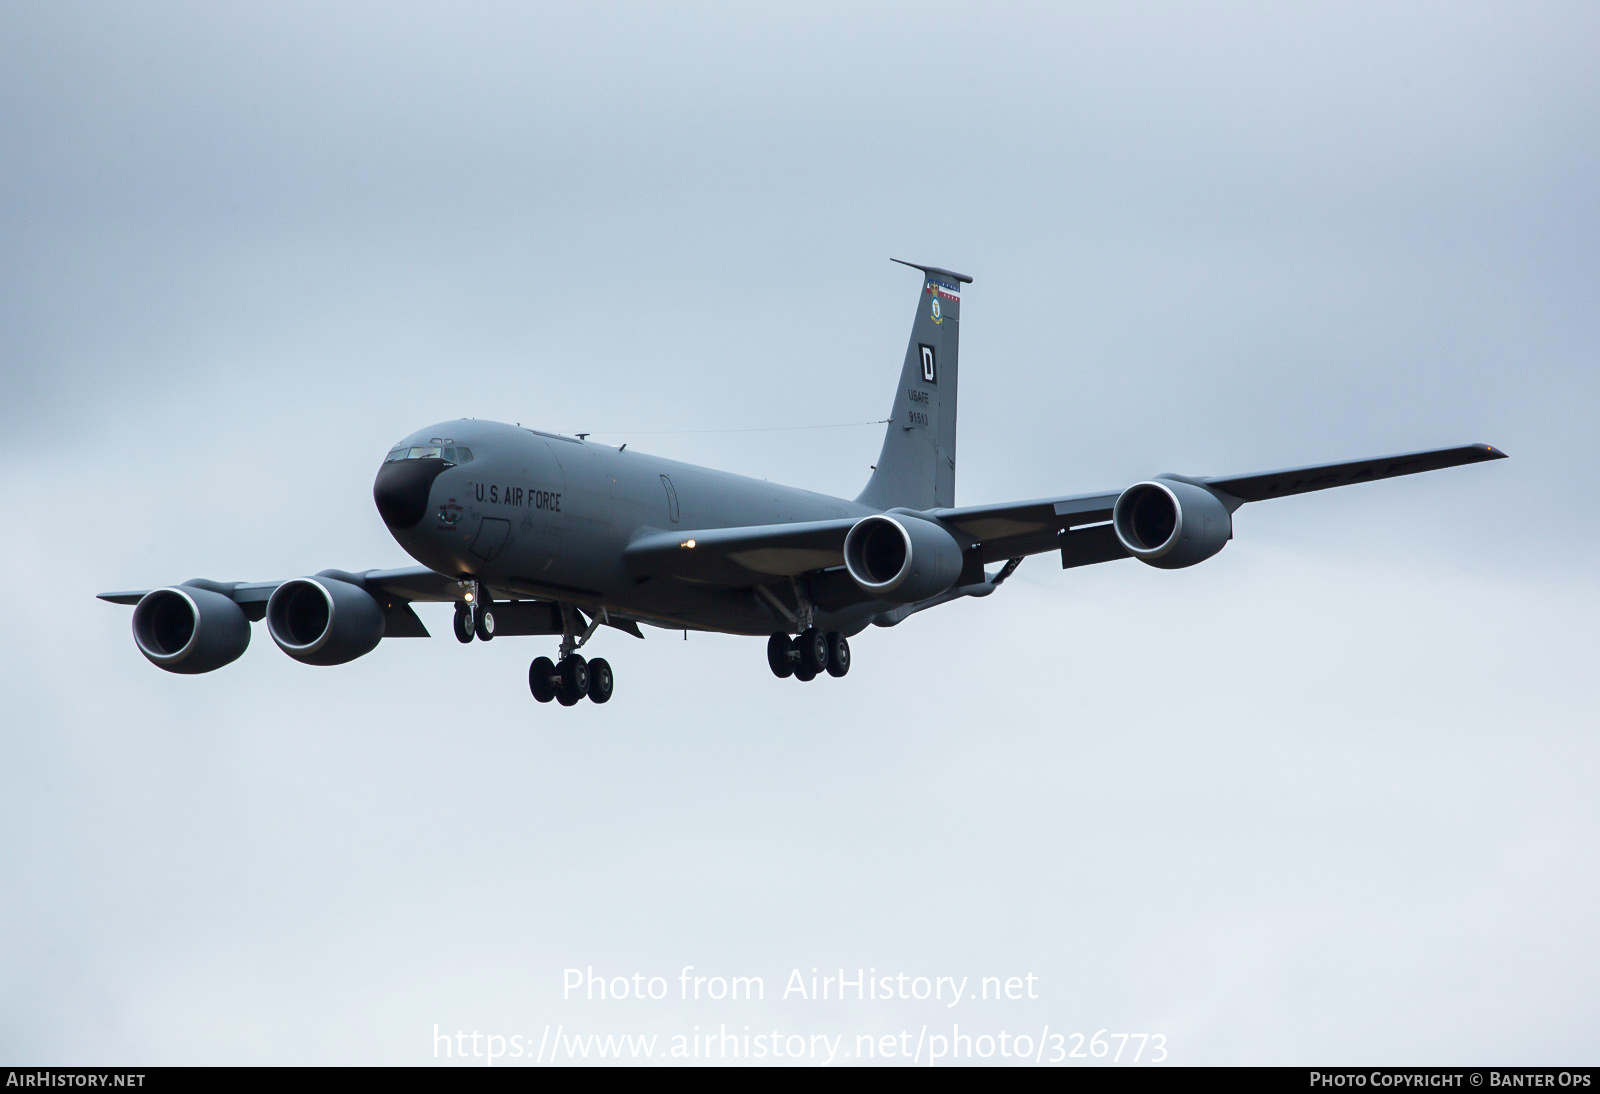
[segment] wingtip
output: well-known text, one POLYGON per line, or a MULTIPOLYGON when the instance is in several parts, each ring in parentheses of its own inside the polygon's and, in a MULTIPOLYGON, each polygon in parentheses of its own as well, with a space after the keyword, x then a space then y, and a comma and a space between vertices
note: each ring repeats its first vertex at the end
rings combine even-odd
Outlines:
POLYGON ((1477 447, 1485 453, 1486 458, 1501 459, 1509 457, 1509 453, 1492 445, 1486 444, 1479 444, 1477 447))

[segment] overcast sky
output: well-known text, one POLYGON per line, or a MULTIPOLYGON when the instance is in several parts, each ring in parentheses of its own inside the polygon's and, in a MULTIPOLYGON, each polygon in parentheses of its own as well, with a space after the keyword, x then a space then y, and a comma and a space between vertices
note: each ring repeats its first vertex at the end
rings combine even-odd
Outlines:
POLYGON ((0 382, 13 451, 12 534, 4 538, 0 759, 0 1063, 431 1062, 440 1029, 674 1034, 730 1026, 801 1034, 1036 1031, 1161 1033, 1179 1063, 1597 1063, 1600 746, 1594 695, 1600 303, 1600 10, 1591 4, 993 5, 461 6, 8 3, 0 13, 0 382), (145 663, 105 590, 408 564, 371 505, 371 477, 388 446, 417 427, 462 415, 516 421, 853 497, 877 454, 881 427, 789 430, 886 416, 919 282, 890 255, 971 273, 963 299, 959 504, 1118 488, 1157 471, 1220 474, 1479 441, 1506 448, 1512 460, 1244 508, 1229 549, 1199 568, 1169 573, 1126 562, 1065 572, 1038 556, 998 593, 860 635, 846 680, 775 681, 757 639, 604 634, 588 649, 616 666, 615 700, 566 711, 531 701, 524 672, 547 638, 457 645, 441 607, 422 612, 436 639, 392 642, 340 670, 296 665, 260 629, 243 660, 207 677, 172 677, 145 663), (1039 999, 1003 1005, 779 1000, 791 968, 1037 978, 1039 999), (562 1002, 563 968, 763 977, 762 1004, 562 1002))

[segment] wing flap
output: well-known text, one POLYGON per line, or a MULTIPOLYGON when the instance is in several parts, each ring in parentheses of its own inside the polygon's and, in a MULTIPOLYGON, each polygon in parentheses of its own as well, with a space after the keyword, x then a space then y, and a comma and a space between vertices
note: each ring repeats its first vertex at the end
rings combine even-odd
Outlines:
POLYGON ((1106 523, 1060 533, 1058 541, 1063 569, 1106 562, 1130 556, 1110 524, 1106 523))
POLYGON ((978 541, 975 547, 984 563, 1053 550, 1060 546, 1060 537, 1071 529, 1109 522, 1118 491, 1015 502, 933 510, 922 514, 978 541))

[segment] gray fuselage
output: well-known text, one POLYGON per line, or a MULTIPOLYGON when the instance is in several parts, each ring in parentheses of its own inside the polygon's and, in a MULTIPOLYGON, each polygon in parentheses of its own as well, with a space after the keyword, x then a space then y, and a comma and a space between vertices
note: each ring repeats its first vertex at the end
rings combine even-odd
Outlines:
MULTIPOLYGON (((696 529, 743 527, 862 516, 880 510, 860 503, 582 440, 489 421, 461 420, 427 427, 399 442, 392 453, 466 448, 471 458, 453 463, 435 456, 386 461, 373 492, 395 539, 417 561, 441 573, 488 584, 501 597, 556 600, 660 626, 758 635, 786 629, 784 620, 754 592, 693 585, 673 579, 637 581, 623 566, 623 549, 639 534, 666 531, 690 537, 696 529), (388 491, 411 491, 399 507, 386 496, 386 475, 409 475, 407 484, 388 483, 388 491)), ((822 604, 818 625, 854 634, 886 606, 856 603, 830 613, 822 604)))

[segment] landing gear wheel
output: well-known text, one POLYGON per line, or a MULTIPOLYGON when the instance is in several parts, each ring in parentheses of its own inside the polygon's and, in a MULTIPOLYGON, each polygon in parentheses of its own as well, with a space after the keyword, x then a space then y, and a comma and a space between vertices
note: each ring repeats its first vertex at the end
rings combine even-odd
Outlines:
POLYGON ((815 627, 811 627, 802 632, 794 641, 794 649, 800 654, 800 662, 796 670, 796 676, 801 668, 809 672, 811 678, 822 672, 829 666, 829 645, 826 635, 815 627))
POLYGON ((595 658, 587 663, 588 677, 587 693, 590 700, 597 704, 603 704, 612 697, 614 679, 610 664, 603 658, 595 658))
POLYGON ((793 674, 794 668, 790 655, 792 644, 789 636, 782 634, 774 634, 769 639, 767 646, 767 657, 772 673, 779 678, 786 678, 793 674))
POLYGON ((850 664, 850 651, 848 642, 844 636, 836 632, 830 632, 827 636, 828 654, 826 670, 829 675, 837 678, 845 676, 849 670, 850 664))
POLYGON ((809 682, 815 678, 817 673, 811 669, 802 666, 793 668, 793 674, 794 678, 802 682, 809 682))
POLYGON ((529 668, 528 680, 531 693, 538 702, 547 703, 557 696, 556 669, 550 658, 541 656, 533 660, 529 668))
POLYGON ((473 632, 478 639, 487 642, 494 638, 495 620, 491 605, 486 602, 477 605, 474 614, 474 623, 473 632))
POLYGON ((471 609, 462 604, 457 604, 454 615, 454 633, 459 642, 464 644, 472 641, 474 628, 471 609))
POLYGON ((573 706, 587 694, 590 680, 588 666, 584 659, 575 654, 562 658, 555 668, 559 682, 556 699, 562 706, 573 706))

